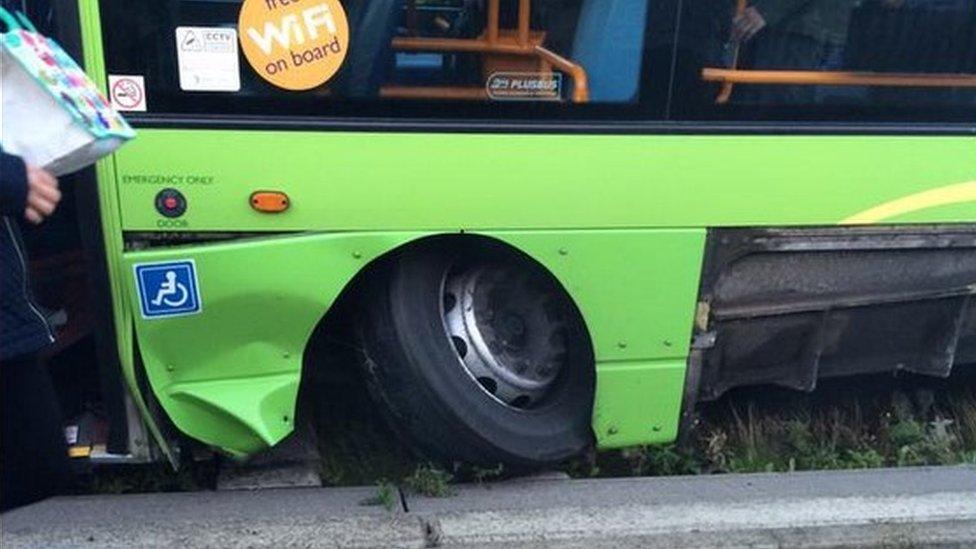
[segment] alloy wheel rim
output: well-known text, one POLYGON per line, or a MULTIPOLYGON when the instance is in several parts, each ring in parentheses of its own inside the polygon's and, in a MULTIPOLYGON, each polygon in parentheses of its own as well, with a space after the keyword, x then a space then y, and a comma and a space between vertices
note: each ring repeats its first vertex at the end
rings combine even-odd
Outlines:
POLYGON ((480 265, 449 272, 442 284, 442 315, 447 335, 452 343, 461 366, 483 391, 503 405, 523 410, 537 408, 550 395, 567 368, 566 335, 566 311, 552 281, 522 269, 496 265, 480 265))

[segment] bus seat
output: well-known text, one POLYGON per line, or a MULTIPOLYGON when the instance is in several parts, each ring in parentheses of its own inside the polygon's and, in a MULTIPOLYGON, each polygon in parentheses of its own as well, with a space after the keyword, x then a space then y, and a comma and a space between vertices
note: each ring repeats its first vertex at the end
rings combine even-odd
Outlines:
POLYGON ((583 0, 573 45, 572 60, 582 65, 587 72, 591 102, 628 102, 636 100, 638 92, 643 51, 648 0, 583 0))
POLYGON ((357 98, 374 98, 378 96, 380 87, 387 79, 394 60, 391 42, 402 14, 405 0, 372 0, 368 2, 354 2, 349 5, 348 18, 350 25, 350 43, 343 69, 340 73, 335 85, 346 97, 357 98))

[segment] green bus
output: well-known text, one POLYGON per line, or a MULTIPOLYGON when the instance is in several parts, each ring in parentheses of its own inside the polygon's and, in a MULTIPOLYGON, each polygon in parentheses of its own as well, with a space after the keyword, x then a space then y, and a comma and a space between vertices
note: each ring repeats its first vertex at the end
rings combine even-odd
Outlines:
POLYGON ((433 458, 531 468, 552 464, 589 449, 673 442, 697 405, 742 385, 775 385, 811 392, 824 377, 904 371, 941 377, 976 360, 976 6, 974 0, 802 0, 757 2, 654 0, 160 0, 55 1, 63 21, 73 21, 85 68, 138 131, 137 138, 95 168, 104 271, 97 276, 111 305, 103 370, 125 381, 104 396, 116 412, 114 455, 175 457, 181 439, 242 459, 276 445, 295 429, 296 402, 310 373, 335 363, 312 349, 330 337, 346 338, 375 403, 413 446, 433 458), (295 6, 341 12, 349 31, 304 63, 339 63, 311 87, 275 78, 300 67, 302 30, 264 35, 266 49, 288 44, 290 56, 265 64, 249 54, 264 32, 243 19, 241 9, 291 9, 295 6))

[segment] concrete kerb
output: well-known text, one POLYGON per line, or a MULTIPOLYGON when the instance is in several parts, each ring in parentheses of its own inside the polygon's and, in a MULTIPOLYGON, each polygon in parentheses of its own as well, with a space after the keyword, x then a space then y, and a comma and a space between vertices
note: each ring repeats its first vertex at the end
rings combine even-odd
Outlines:
POLYGON ((534 547, 669 547, 673 546, 726 547, 741 545, 819 547, 932 545, 950 547, 976 547, 976 468, 955 467, 866 471, 596 480, 552 480, 528 479, 459 487, 452 498, 429 498, 402 493, 405 509, 395 502, 392 510, 363 503, 377 496, 377 487, 272 490, 59 498, 2 515, 0 522, 4 547, 118 547, 176 545, 191 547, 238 545, 254 547, 330 546, 341 547, 485 547, 507 545, 534 547))

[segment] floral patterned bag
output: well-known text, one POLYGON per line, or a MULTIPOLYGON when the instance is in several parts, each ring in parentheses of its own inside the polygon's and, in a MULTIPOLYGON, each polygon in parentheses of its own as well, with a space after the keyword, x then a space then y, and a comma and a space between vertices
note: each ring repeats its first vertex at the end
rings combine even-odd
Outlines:
POLYGON ((43 167, 58 176, 80 169, 111 153, 136 134, 128 124, 112 107, 84 72, 56 42, 40 34, 21 12, 14 15, 0 7, 0 19, 7 29, 0 36, 0 143, 6 152, 24 157, 26 161, 43 167))

